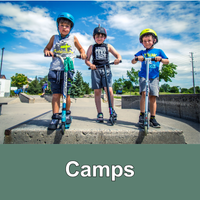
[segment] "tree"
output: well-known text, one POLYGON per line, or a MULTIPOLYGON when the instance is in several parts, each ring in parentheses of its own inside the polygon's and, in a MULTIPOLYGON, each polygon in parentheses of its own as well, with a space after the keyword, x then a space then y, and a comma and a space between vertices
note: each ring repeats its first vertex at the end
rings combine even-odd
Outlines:
POLYGON ((139 74, 139 70, 137 71, 132 67, 130 71, 127 70, 127 76, 129 77, 130 81, 136 85, 138 85, 139 81, 138 78, 139 80, 138 72, 139 74))
POLYGON ((74 80, 72 84, 71 91, 71 95, 75 97, 79 97, 79 96, 84 94, 84 88, 83 84, 84 86, 82 75, 83 74, 79 71, 77 71, 75 75, 74 80))
POLYGON ((125 80, 123 77, 116 80, 115 78, 113 85, 113 89, 114 91, 118 90, 122 90, 124 86, 124 82, 125 80))
POLYGON ((173 64, 174 63, 170 63, 166 65, 166 64, 163 65, 162 70, 160 70, 159 78, 160 82, 162 79, 166 82, 172 82, 171 78, 175 78, 175 76, 177 73, 176 71, 177 65, 173 64))
POLYGON ((179 93, 179 88, 176 86, 172 86, 174 87, 171 87, 169 92, 174 93, 179 93))
POLYGON ((20 74, 16 73, 15 76, 12 76, 11 79, 12 80, 11 83, 12 86, 15 86, 19 88, 20 88, 24 87, 22 86, 28 84, 27 78, 28 77, 23 74, 20 74))
POLYGON ((133 92, 133 86, 131 81, 129 80, 125 80, 124 83, 124 89, 123 90, 127 92, 132 90, 133 92))
POLYGON ((200 87, 198 86, 197 87, 196 85, 195 90, 198 95, 200 92, 200 87))
POLYGON ((30 83, 28 88, 27 91, 28 93, 33 94, 37 94, 41 92, 42 92, 42 88, 37 78, 37 75, 35 78, 35 80, 34 80, 30 83))
POLYGON ((187 88, 181 88, 181 93, 188 93, 189 92, 187 88))
POLYGON ((89 83, 85 82, 83 82, 84 94, 89 94, 93 91, 92 90, 89 86, 89 83))
POLYGON ((166 84, 163 84, 163 86, 162 84, 160 88, 163 88, 159 91, 163 90, 165 92, 169 92, 170 90, 170 85, 166 84))

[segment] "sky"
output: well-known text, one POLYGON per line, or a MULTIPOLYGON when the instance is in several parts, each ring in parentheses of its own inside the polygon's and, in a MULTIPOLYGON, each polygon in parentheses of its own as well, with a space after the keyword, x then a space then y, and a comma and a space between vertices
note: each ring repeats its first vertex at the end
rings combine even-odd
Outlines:
MULTIPOLYGON (((132 68, 139 70, 141 66, 140 62, 134 65, 130 63, 136 53, 144 48, 139 41, 139 35, 142 30, 146 28, 150 28, 156 31, 159 40, 155 47, 163 50, 169 59, 169 62, 177 65, 177 75, 172 80, 172 82, 166 82, 171 86, 178 86, 182 88, 193 88, 192 65, 191 52, 193 52, 194 67, 195 73, 195 86, 200 86, 200 1, 57 1, 0 1, 0 42, 1 60, 2 58, 2 48, 4 48, 2 68, 1 74, 5 75, 8 80, 17 73, 21 73, 27 76, 28 78, 43 77, 48 74, 51 58, 44 57, 43 50, 48 43, 52 35, 57 34, 56 19, 59 13, 63 12, 67 12, 73 15, 75 19, 75 26, 71 33, 76 36, 86 52, 89 46, 95 43, 92 34, 94 29, 99 24, 104 27, 107 31, 108 36, 105 42, 110 44, 122 55, 122 63, 112 66, 113 80, 120 78, 128 79, 126 72, 132 68)), ((83 60, 75 59, 75 71, 79 70, 82 74, 84 81, 91 84, 90 71, 83 60)), ((114 61, 114 57, 110 53, 110 61, 114 61)), ((161 80, 160 85, 167 83, 161 80)), ((80 53, 77 50, 76 54, 80 53)))

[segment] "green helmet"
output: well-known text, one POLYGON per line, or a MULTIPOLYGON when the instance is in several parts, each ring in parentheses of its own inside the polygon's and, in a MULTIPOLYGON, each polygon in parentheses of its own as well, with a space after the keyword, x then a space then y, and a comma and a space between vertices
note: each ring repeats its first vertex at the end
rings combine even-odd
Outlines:
POLYGON ((148 28, 146 29, 145 29, 140 33, 140 37, 139 38, 141 44, 142 42, 143 35, 144 36, 146 35, 149 34, 156 38, 156 42, 154 43, 155 45, 158 41, 158 37, 157 34, 153 29, 148 28))

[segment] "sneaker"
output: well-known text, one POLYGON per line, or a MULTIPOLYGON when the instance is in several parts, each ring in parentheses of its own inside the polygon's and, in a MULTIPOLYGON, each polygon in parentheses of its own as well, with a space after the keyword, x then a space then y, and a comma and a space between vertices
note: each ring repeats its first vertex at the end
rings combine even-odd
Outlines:
POLYGON ((151 117, 150 120, 150 126, 154 127, 155 128, 160 128, 162 126, 156 121, 155 117, 151 117))
POLYGON ((138 122, 140 126, 144 126, 144 115, 140 115, 139 118, 139 122, 138 122))
POLYGON ((56 113, 52 115, 52 119, 51 122, 48 127, 49 130, 56 130, 59 123, 60 117, 58 113, 56 113))
POLYGON ((66 124, 71 124, 72 121, 71 112, 69 109, 67 112, 66 110, 66 124))
POLYGON ((97 122, 101 122, 99 123, 103 122, 103 113, 98 113, 97 118, 97 122))

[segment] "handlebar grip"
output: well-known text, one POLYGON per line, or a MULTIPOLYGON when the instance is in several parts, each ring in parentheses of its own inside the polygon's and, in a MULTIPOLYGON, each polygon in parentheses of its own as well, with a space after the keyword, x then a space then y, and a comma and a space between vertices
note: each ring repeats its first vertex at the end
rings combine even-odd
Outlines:
MULTIPOLYGON (((45 55, 44 53, 44 57, 52 57, 51 53, 50 55, 45 55)), ((54 54, 54 57, 56 57, 56 54, 54 54)))
POLYGON ((151 61, 156 61, 155 58, 156 57, 152 58, 151 57, 151 61))
POLYGON ((81 55, 77 55, 76 58, 81 58, 81 55))

